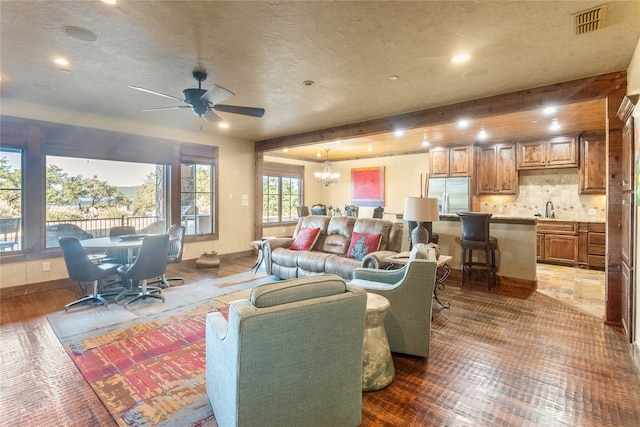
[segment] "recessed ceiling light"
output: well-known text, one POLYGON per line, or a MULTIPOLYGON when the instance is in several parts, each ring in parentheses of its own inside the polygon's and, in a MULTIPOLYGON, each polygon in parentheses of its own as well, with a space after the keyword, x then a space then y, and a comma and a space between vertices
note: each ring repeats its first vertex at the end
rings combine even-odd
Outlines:
POLYGON ((55 59, 54 57, 54 62, 58 65, 66 66, 69 65, 69 61, 64 58, 60 57, 56 57, 55 59))
POLYGON ((111 5, 115 5, 117 1, 118 0, 101 0, 103 3, 111 5))
POLYGON ((543 114, 547 115, 551 115, 555 113, 557 110, 557 108, 553 106, 548 106, 543 109, 543 114))
POLYGON ((217 125, 221 128, 225 128, 223 129, 229 128, 229 124, 225 122, 221 122, 217 125))
POLYGON ((367 151, 371 152, 373 150, 371 145, 369 145, 367 149, 367 151))
POLYGON ((394 133, 396 137, 402 137, 404 135, 404 131, 402 130, 396 130, 394 133))
POLYGON ((394 81, 396 81, 400 78, 396 75, 393 75, 389 77, 389 80, 394 81))
POLYGON ((557 118, 552 119, 552 123, 549 128, 552 131, 557 131, 561 129, 561 125, 559 123, 557 118))
POLYGON ((487 139, 488 138, 488 134, 485 129, 481 129, 478 134, 478 139, 482 141, 487 139))
POLYGON ((63 27, 63 31, 69 36, 77 40, 89 42, 94 42, 98 39, 97 35, 86 29, 80 27, 72 26, 63 27))
POLYGON ((316 157, 322 157, 322 155, 319 151, 316 155, 316 157))
POLYGON ((469 125, 469 121, 465 119, 463 119, 458 121, 457 126, 460 128, 467 128, 469 125))
POLYGON ((460 54, 455 56, 450 60, 454 63, 463 63, 469 61, 471 57, 467 54, 460 54))
POLYGON ((304 84, 302 85, 308 86, 306 87, 312 86, 316 83, 315 82, 311 80, 306 80, 302 82, 304 84))
POLYGON ((283 151, 283 152, 288 153, 289 149, 288 151, 288 148, 284 148, 283 151))
POLYGON ((471 70, 464 73, 463 76, 465 78, 476 78, 484 75, 488 73, 490 71, 486 68, 476 68, 471 70))

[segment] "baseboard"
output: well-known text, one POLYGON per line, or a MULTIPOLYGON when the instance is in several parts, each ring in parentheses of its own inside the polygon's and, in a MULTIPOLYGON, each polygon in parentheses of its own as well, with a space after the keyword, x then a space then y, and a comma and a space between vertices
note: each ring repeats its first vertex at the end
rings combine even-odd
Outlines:
MULTIPOLYGON (((63 289, 68 288, 74 292, 78 292, 78 283, 72 281, 68 278, 63 278, 49 281, 33 283, 23 285, 13 286, 5 288, 0 288, 0 298, 8 298, 27 295, 55 289, 63 289)), ((219 255, 221 261, 237 258, 255 256, 255 251, 250 249, 249 250, 219 255)), ((186 264, 190 263, 194 265, 197 258, 182 260, 182 262, 186 264)))
MULTIPOLYGON (((526 280, 514 278, 503 276, 497 275, 497 281, 498 287, 502 286, 523 289, 531 291, 537 291, 537 280, 526 280)), ((461 270, 452 269, 449 277, 447 278, 446 283, 450 282, 459 286, 461 279, 461 270)), ((480 282, 473 282, 476 283, 482 283, 480 282)))

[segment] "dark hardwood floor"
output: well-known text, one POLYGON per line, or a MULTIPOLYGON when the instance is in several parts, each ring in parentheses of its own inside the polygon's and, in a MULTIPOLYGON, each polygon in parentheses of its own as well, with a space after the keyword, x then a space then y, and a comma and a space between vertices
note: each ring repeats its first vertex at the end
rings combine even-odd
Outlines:
MULTIPOLYGON (((384 390, 363 394, 363 426, 640 426, 640 374, 633 363, 629 348, 620 330, 604 325, 601 319, 537 292, 527 293, 498 288, 489 292, 482 286, 460 288, 453 281, 439 294, 442 300, 451 302, 451 309, 442 309, 435 303, 430 355, 429 360, 393 354, 397 378, 384 390)), ((77 297, 78 286, 67 281, 60 283, 6 290, 0 296, 0 426, 112 426, 117 425, 69 358, 53 333, 45 316, 77 297)), ((197 281, 226 276, 249 270, 254 258, 223 260, 220 268, 201 270, 194 268, 191 260, 169 268, 169 274, 186 277, 185 286, 197 281)))

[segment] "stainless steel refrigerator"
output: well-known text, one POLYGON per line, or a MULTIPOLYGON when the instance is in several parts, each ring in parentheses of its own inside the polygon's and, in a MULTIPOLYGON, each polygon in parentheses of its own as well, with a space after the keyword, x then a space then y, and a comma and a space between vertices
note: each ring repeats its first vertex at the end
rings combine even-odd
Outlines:
POLYGON ((445 213, 468 212, 470 208, 470 177, 465 177, 461 178, 429 178, 428 198, 438 198, 439 209, 440 213, 445 213))

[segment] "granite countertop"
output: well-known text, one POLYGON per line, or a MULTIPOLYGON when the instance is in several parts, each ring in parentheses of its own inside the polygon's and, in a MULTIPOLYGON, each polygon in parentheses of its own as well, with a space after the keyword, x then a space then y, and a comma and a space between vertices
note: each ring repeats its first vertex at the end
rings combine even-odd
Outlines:
MULTIPOLYGON (((584 220, 565 218, 550 218, 531 216, 516 216, 493 214, 491 218, 491 222, 510 223, 517 223, 524 224, 528 223, 535 224, 539 221, 558 222, 577 222, 600 223, 605 223, 606 221, 602 219, 582 219, 584 220)), ((440 220, 449 221, 456 221, 460 219, 456 213, 448 213, 446 214, 440 214, 440 220)))

